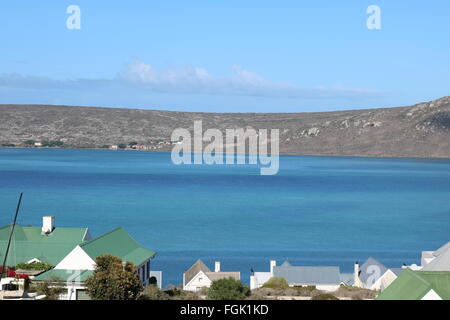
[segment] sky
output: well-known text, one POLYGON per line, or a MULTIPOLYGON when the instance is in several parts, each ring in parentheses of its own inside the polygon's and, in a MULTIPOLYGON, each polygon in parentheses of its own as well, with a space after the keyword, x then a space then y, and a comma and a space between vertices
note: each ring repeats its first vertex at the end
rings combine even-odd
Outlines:
POLYGON ((311 112, 409 105, 450 95, 450 0, 397 0, 316 0, 312 1, 288 0, 220 0, 160 1, 48 0, 32 1, 16 0, 0 2, 0 104, 47 104, 116 107, 209 112, 311 112), (371 4, 379 7, 381 29, 368 29, 367 20, 373 16, 366 11, 371 4), (80 8, 80 29, 68 29, 67 22, 74 23, 73 11, 66 13, 71 4, 80 8))

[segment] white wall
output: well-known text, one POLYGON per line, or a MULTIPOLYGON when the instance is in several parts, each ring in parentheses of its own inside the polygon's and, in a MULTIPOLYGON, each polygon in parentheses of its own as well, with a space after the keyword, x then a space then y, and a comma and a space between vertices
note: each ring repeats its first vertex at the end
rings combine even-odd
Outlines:
POLYGON ((184 290, 191 291, 198 291, 203 287, 210 287, 211 283, 211 281, 206 275, 206 274, 201 271, 193 278, 192 277, 191 281, 184 286, 184 290))
POLYGON ((77 246, 62 260, 56 265, 54 269, 82 270, 94 270, 95 266, 95 261, 79 246, 77 246))
POLYGON ((60 300, 76 300, 76 291, 79 290, 85 290, 85 286, 81 285, 71 285, 65 288, 68 290, 57 298, 60 300))
POLYGON ((339 289, 340 285, 340 284, 337 285, 333 284, 325 285, 327 284, 323 285, 316 285, 316 289, 319 290, 327 292, 333 292, 339 289))
POLYGON ((421 300, 443 300, 435 291, 431 289, 421 300))
POLYGON ((387 288, 397 277, 397 275, 389 269, 376 281, 369 289, 372 290, 383 290, 387 288))
POLYGON ((255 273, 251 276, 250 277, 250 289, 252 290, 260 288, 265 283, 272 277, 272 273, 270 272, 253 272, 255 273))

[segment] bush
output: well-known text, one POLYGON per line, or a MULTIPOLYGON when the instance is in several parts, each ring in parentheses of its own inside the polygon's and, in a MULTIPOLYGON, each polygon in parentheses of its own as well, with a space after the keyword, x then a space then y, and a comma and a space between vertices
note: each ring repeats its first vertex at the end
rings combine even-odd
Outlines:
POLYGON ((153 285, 149 285, 151 286, 147 286, 138 298, 140 300, 200 300, 198 293, 194 292, 186 291, 175 288, 169 289, 164 291, 153 285))
POLYGON ((122 262, 120 258, 107 254, 99 256, 95 259, 96 265, 94 272, 86 281, 86 286, 87 292, 92 299, 97 300, 134 300, 138 298, 143 289, 143 287, 138 277, 137 271, 135 267, 132 263, 127 261, 123 267, 122 262))
POLYGON ((241 281, 230 277, 231 278, 226 278, 213 281, 208 291, 207 296, 209 300, 242 300, 250 295, 250 289, 242 284, 241 281))
POLYGON ((340 300, 337 297, 331 294, 326 293, 323 293, 316 295, 311 298, 311 300, 340 300))
POLYGON ((280 277, 271 277, 262 287, 262 288, 277 289, 285 289, 289 288, 289 284, 288 283, 284 278, 280 277))
POLYGON ((317 295, 323 292, 317 290, 315 286, 299 286, 293 288, 297 291, 297 295, 300 296, 305 296, 305 297, 317 295))
POLYGON ((53 268, 53 266, 49 264, 42 262, 33 262, 31 263, 20 263, 16 265, 16 269, 29 270, 43 270, 47 271, 53 268))
POLYGON ((68 290, 66 289, 59 284, 64 282, 59 278, 53 277, 52 279, 45 281, 35 283, 35 284, 31 290, 32 291, 36 291, 38 295, 45 295, 44 301, 45 300, 58 300, 59 296, 68 290))
POLYGON ((151 285, 146 287, 145 287, 143 292, 142 292, 138 298, 140 300, 169 300, 170 296, 162 290, 157 287, 158 286, 151 285))
POLYGON ((352 298, 356 296, 360 298, 361 299, 373 299, 377 296, 378 292, 373 290, 355 287, 343 286, 342 285, 339 289, 332 293, 336 296, 350 298, 352 298))

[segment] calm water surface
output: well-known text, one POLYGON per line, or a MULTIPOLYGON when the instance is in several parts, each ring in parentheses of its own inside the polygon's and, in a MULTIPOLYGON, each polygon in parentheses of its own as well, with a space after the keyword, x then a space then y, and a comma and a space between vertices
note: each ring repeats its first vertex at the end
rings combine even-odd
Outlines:
POLYGON ((269 259, 288 260, 293 264, 312 265, 340 265, 342 272, 351 272, 354 261, 373 256, 389 266, 399 266, 403 263, 418 263, 420 251, 434 249, 450 240, 450 160, 392 159, 281 156, 279 174, 275 176, 260 176, 258 167, 249 165, 211 166, 176 166, 171 163, 170 153, 123 151, 55 149, 0 149, 0 226, 11 223, 19 191, 25 192, 19 223, 25 225, 41 225, 42 215, 56 215, 56 226, 89 227, 92 235, 96 236, 122 225, 142 245, 158 252, 152 268, 164 271, 164 285, 181 283, 183 271, 201 257, 212 269, 214 260, 222 260, 222 270, 242 271, 242 279, 247 283, 251 268, 257 271, 268 271, 269 259))

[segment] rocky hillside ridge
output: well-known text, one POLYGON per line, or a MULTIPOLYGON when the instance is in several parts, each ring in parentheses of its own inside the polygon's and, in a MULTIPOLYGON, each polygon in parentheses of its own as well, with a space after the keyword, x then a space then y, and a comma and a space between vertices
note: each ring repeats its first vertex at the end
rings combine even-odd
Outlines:
POLYGON ((312 113, 206 113, 89 107, 33 105, 0 105, 0 143, 4 146, 24 146, 26 141, 56 141, 63 142, 65 147, 86 148, 96 148, 133 142, 141 144, 160 144, 159 150, 171 150, 170 139, 173 130, 180 127, 193 130, 194 120, 203 120, 203 130, 210 128, 218 128, 224 132, 228 128, 280 129, 280 152, 286 154, 391 157, 450 157, 450 96, 429 102, 421 103, 408 107, 388 108, 312 113))

